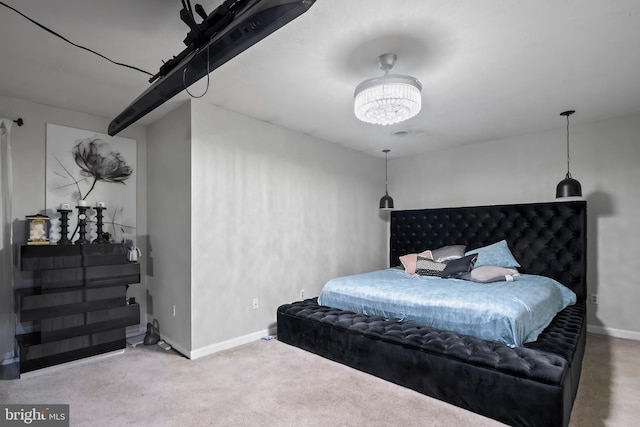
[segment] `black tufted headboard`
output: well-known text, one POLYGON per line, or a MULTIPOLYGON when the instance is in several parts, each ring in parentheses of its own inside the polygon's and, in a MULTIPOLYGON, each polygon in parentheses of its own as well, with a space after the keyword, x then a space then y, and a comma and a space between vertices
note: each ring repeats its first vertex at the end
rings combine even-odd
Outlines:
POLYGON ((551 277, 571 288, 582 301, 587 296, 586 273, 587 240, 586 201, 566 201, 558 202, 413 210, 395 211, 391 214, 390 261, 392 267, 400 265, 399 257, 408 253, 415 253, 448 245, 465 244, 469 250, 497 242, 505 238, 514 256, 522 266, 519 270, 523 273, 536 274, 551 277))

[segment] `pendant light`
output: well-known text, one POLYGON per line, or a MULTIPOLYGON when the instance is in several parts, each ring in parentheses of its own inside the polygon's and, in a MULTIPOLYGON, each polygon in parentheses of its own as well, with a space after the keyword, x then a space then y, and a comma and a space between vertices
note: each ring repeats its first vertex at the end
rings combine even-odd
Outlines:
POLYGON ((556 192, 556 198, 571 197, 582 197, 582 191, 580 182, 572 178, 570 172, 570 168, 569 133, 569 116, 576 112, 573 110, 569 110, 561 113, 560 115, 566 117, 567 125, 567 173, 565 178, 557 185, 556 192))
POLYGON ((382 210, 390 210, 394 208, 394 202, 392 198, 388 193, 388 173, 387 175, 388 167, 388 155, 389 149, 385 149, 381 151, 385 153, 385 195, 380 199, 379 208, 382 210))

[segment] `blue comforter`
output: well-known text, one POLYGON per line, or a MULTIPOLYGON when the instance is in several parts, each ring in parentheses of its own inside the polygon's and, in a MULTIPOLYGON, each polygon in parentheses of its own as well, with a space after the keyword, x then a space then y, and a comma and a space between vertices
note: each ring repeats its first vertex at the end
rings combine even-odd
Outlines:
POLYGON ((332 279, 326 283, 318 299, 318 304, 368 315, 376 315, 395 320, 416 322, 421 325, 478 337, 482 339, 504 343, 512 348, 535 340, 559 311, 576 302, 575 293, 555 280, 542 276, 522 274, 509 282, 478 283, 459 279, 446 279, 424 276, 409 276, 403 270, 391 268, 367 273, 332 279))

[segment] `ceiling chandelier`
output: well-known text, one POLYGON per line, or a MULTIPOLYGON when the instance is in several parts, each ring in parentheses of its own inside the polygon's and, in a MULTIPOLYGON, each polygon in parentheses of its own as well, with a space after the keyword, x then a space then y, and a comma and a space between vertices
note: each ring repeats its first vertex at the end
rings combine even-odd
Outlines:
POLYGON ((365 80, 356 87, 354 95, 354 111, 357 118, 362 121, 369 123, 383 125, 389 125, 404 121, 417 115, 421 108, 421 95, 422 85, 415 77, 393 74, 388 74, 398 58, 393 52, 378 56, 377 60, 380 67, 385 74, 381 77, 365 80))

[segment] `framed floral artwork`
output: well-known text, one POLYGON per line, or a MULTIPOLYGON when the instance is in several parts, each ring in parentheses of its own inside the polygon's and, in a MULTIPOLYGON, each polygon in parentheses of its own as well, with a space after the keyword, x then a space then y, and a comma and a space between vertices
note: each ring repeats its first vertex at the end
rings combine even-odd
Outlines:
POLYGON ((72 242, 78 239, 78 210, 76 206, 87 206, 88 236, 89 240, 93 240, 97 237, 96 216, 95 206, 106 206, 103 210, 103 234, 110 237, 111 241, 120 242, 129 239, 135 241, 136 215, 136 140, 48 123, 46 127, 46 202, 47 214, 52 218, 51 223, 50 239, 53 244, 60 239, 59 215, 56 211, 61 207, 70 207, 72 211, 69 216, 68 237, 72 242))

